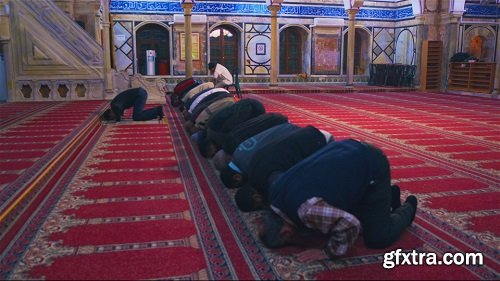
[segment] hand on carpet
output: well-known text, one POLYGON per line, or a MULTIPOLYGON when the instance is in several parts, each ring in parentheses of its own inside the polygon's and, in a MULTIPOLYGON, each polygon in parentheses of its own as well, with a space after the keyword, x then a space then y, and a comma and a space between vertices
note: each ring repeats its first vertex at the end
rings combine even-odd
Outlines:
POLYGON ((304 263, 314 262, 315 261, 327 259, 329 258, 325 252, 321 249, 309 249, 297 254, 296 255, 298 261, 304 263))

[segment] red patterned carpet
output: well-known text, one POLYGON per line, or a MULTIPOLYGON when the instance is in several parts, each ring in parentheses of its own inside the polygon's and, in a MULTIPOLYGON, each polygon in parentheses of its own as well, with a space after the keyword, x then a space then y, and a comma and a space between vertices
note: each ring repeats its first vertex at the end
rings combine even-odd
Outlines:
POLYGON ((234 191, 223 188, 211 163, 200 156, 182 127, 182 118, 170 105, 165 106, 166 122, 126 122, 103 126, 95 120, 105 105, 101 102, 15 103, 0 105, 1 169, 0 178, 2 215, 0 225, 1 250, 0 279, 334 279, 498 279, 500 219, 499 203, 500 171, 500 100, 441 94, 369 92, 342 94, 313 93, 305 94, 248 94, 243 97, 262 100, 268 111, 285 113, 294 124, 315 126, 330 132, 338 139, 356 138, 372 142, 385 150, 391 162, 393 181, 401 186, 403 197, 410 193, 416 194, 420 201, 416 221, 392 247, 380 250, 365 249, 360 238, 345 257, 336 260, 305 264, 299 263, 293 254, 304 249, 299 247, 270 250, 263 247, 255 235, 261 213, 240 213, 231 198, 234 191), (485 265, 435 266, 397 265, 392 269, 383 269, 384 254, 397 249, 427 253, 482 253, 485 265))

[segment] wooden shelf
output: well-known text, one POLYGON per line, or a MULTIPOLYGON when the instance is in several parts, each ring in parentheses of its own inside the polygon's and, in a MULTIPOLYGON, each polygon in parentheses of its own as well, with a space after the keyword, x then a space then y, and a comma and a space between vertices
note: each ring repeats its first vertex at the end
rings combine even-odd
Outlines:
POLYGON ((441 84, 441 72, 442 50, 442 41, 429 41, 427 40, 423 42, 422 53, 422 60, 421 83, 421 87, 423 91, 430 90, 440 90, 441 84))
POLYGON ((448 84, 448 89, 470 92, 479 92, 492 94, 491 93, 493 89, 495 74, 495 63, 491 63, 473 62, 469 63, 463 62, 450 63, 450 72, 448 84))

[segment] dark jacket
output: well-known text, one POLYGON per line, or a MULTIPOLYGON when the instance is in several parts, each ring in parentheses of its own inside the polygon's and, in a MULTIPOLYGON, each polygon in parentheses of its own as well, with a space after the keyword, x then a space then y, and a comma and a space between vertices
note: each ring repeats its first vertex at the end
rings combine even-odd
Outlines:
POLYGON ((227 135, 223 140, 222 148, 227 154, 232 155, 237 146, 242 142, 251 137, 261 132, 280 124, 287 123, 289 118, 281 114, 277 113, 266 113, 250 119, 238 125, 234 130, 230 131, 227 135))
POLYGON ((298 126, 290 123, 285 123, 273 127, 262 132, 249 138, 243 142, 239 144, 234 152, 232 161, 244 172, 248 171, 254 154, 260 149, 272 141, 278 138, 285 138, 294 132, 300 129, 298 126))
POLYGON ((263 105, 260 101, 253 99, 242 99, 231 106, 218 111, 211 116, 207 124, 207 128, 208 138, 212 140, 220 147, 221 147, 227 135, 227 133, 233 130, 240 124, 250 119, 265 113, 265 109, 263 105))
POLYGON ((277 172, 284 172, 302 160, 320 149, 326 145, 326 141, 325 137, 319 130, 312 126, 308 126, 299 129, 284 137, 276 137, 267 144, 259 149, 252 157, 247 174, 249 182, 257 191, 266 196, 270 183, 270 177, 277 172))
POLYGON ((372 171, 376 169, 370 160, 372 154, 365 144, 352 140, 344 140, 336 142, 331 142, 323 148, 297 164, 278 177, 269 188, 269 202, 282 211, 298 225, 302 225, 297 212, 301 204, 313 197, 320 197, 327 201, 330 205, 353 214, 358 206, 369 184, 372 171))
POLYGON ((144 103, 147 98, 147 92, 145 89, 138 87, 140 88, 134 88, 126 90, 120 93, 114 97, 110 104, 111 109, 115 113, 116 117, 116 121, 120 121, 125 109, 133 107, 135 103, 138 98, 144 98, 144 103))

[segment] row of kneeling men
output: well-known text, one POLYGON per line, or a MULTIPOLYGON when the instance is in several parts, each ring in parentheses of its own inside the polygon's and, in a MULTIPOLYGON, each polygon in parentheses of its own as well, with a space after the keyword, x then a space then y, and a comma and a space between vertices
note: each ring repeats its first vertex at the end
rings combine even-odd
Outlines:
POLYGON ((219 172, 222 183, 228 188, 237 188, 234 199, 239 209, 245 212, 266 209, 266 216, 260 229, 260 238, 267 247, 275 248, 299 241, 298 237, 308 234, 322 235, 326 238, 324 247, 307 249, 296 256, 300 262, 307 262, 345 255, 349 248, 361 233, 368 248, 384 248, 390 246, 413 221, 417 207, 417 198, 410 194, 402 204, 400 198, 400 187, 391 184, 390 167, 388 159, 382 150, 371 144, 353 139, 336 140, 332 134, 309 125, 301 127, 289 122, 287 116, 274 112, 268 112, 259 100, 247 98, 235 100, 229 92, 222 88, 215 88, 209 83, 201 83, 173 94, 172 104, 178 107, 186 119, 185 127, 197 145, 202 156, 212 161, 219 172))

